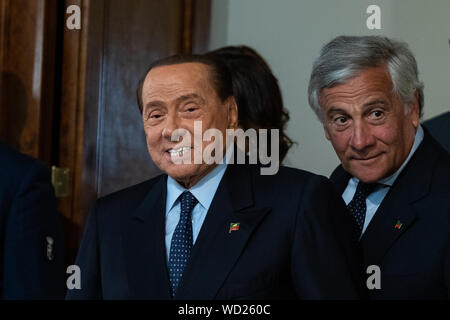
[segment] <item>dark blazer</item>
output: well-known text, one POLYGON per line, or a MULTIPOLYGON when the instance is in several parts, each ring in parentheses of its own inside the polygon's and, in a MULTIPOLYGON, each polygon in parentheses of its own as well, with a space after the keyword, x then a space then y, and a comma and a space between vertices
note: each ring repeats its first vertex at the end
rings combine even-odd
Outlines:
POLYGON ((3 299, 64 299, 64 265, 62 232, 59 218, 56 208, 56 203, 48 169, 35 159, 21 154, 0 143, 0 269, 0 294, 3 299), (49 241, 53 243, 49 246, 47 236, 49 241))
MULTIPOLYGON (((220 183, 196 242, 174 299, 325 299, 358 298, 358 273, 361 269, 355 259, 355 250, 349 237, 350 223, 343 201, 326 178, 295 169, 281 167, 278 173, 272 176, 260 176, 258 165, 229 165, 220 183), (228 232, 231 222, 240 222, 239 230, 228 232)), ((171 299, 166 261, 165 236, 165 219, 166 175, 162 175, 151 180, 105 197, 97 202, 86 223, 86 228, 76 262, 81 267, 81 290, 68 290, 67 299, 171 299)))
MULTIPOLYGON (((381 268, 381 290, 369 290, 369 298, 374 299, 447 299, 450 295, 450 156, 424 129, 425 133, 424 139, 387 194, 367 228, 360 241, 360 247, 364 260, 364 266, 377 265, 381 268), (394 227, 398 221, 402 222, 400 229, 394 227)), ((331 180, 336 183, 338 190, 342 195, 351 176, 340 166, 331 174, 331 180)))
POLYGON ((447 112, 426 121, 423 124, 429 131, 434 138, 450 153, 450 112, 447 112))

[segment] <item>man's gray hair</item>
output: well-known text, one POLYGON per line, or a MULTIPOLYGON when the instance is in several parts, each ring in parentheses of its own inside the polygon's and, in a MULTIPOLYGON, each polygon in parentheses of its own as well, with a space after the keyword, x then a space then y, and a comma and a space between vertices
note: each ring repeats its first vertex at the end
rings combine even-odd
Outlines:
POLYGON ((371 67, 386 66, 392 81, 394 93, 407 105, 414 97, 416 90, 418 94, 419 113, 422 117, 422 112, 424 100, 423 91, 423 85, 418 78, 418 70, 416 61, 412 53, 409 49, 406 43, 395 41, 386 37, 378 36, 339 36, 331 41, 323 47, 318 58, 314 63, 308 89, 308 94, 309 104, 321 121, 323 121, 319 100, 322 89, 327 88, 346 83, 353 78, 359 76, 361 72, 371 67))

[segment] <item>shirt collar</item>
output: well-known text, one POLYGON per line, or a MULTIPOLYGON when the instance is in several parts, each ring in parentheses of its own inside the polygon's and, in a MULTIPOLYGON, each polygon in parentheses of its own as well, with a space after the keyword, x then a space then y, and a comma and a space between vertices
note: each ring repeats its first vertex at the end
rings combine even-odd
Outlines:
POLYGON ((423 129, 420 124, 416 132, 413 145, 410 151, 408 156, 399 169, 392 175, 386 178, 379 180, 378 183, 388 186, 392 186, 401 172, 402 172, 405 167, 410 160, 410 159, 417 149, 422 141, 424 137, 424 133, 423 129))
POLYGON ((220 163, 209 173, 199 181, 199 182, 189 189, 183 187, 175 180, 169 176, 167 180, 167 190, 166 215, 170 211, 181 194, 186 191, 190 191, 195 197, 203 208, 207 209, 210 205, 221 180, 225 172, 234 147, 232 143, 227 149, 225 157, 225 160, 220 163))

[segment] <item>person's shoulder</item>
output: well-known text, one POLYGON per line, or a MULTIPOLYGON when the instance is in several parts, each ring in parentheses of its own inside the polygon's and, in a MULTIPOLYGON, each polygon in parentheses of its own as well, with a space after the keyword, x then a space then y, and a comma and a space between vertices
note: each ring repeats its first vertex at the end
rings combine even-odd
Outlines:
POLYGON ((419 158, 422 159, 422 165, 426 167, 431 167, 435 180, 446 180, 450 179, 450 153, 440 145, 440 143, 427 133, 423 142, 424 145, 421 151, 423 155, 419 158))
POLYGON ((0 170, 5 172, 18 171, 22 171, 27 168, 31 167, 35 165, 44 165, 40 161, 29 156, 21 153, 17 151, 3 143, 0 143, 0 162, 3 166, 0 166, 0 170))
POLYGON ((438 152, 436 161, 434 164, 433 177, 433 183, 439 185, 447 190, 450 190, 450 154, 445 150, 440 147, 438 152))
POLYGON ((433 137, 426 133, 423 142, 411 159, 408 165, 404 175, 399 176, 399 180, 405 179, 402 183, 398 183, 398 188, 402 188, 415 190, 420 197, 427 206, 427 210, 419 210, 416 212, 422 212, 423 218, 430 219, 439 219, 443 218, 447 221, 450 221, 450 200, 448 196, 450 193, 450 155, 433 137))
POLYGON ((253 168, 253 176, 255 177, 256 183, 262 186, 269 188, 278 188, 301 189, 305 189, 305 187, 313 188, 318 185, 325 184, 331 184, 328 178, 324 176, 304 170, 285 166, 280 166, 278 172, 273 175, 265 175, 261 174, 260 170, 256 168, 253 168))
POLYGON ((324 176, 300 169, 281 166, 275 175, 261 175, 259 171, 252 169, 253 183, 254 199, 258 199, 259 205, 279 208, 283 208, 283 215, 289 216, 296 215, 300 212, 306 214, 329 215, 326 206, 333 205, 342 200, 338 194, 332 182, 324 176))
POLYGON ((49 171, 47 167, 40 161, 27 155, 21 153, 2 143, 0 143, 0 176, 3 183, 11 187, 20 184, 22 180, 26 178, 27 176, 44 175, 48 178, 49 171))
POLYGON ((423 127, 426 128, 433 137, 439 142, 442 147, 444 147, 447 152, 450 152, 450 142, 448 138, 450 133, 450 112, 447 112, 436 117, 423 122, 423 127))
POLYGON ((419 210, 422 219, 440 221, 437 225, 447 230, 447 235, 449 230, 450 222, 450 154, 439 146, 435 150, 435 161, 428 164, 431 168, 423 171, 427 173, 425 177, 424 181, 429 181, 429 183, 424 183, 423 187, 426 191, 423 204, 427 204, 427 208, 424 210, 419 210))
POLYGON ((423 123, 428 129, 432 130, 436 128, 439 129, 444 129, 450 130, 449 128, 450 122, 450 111, 445 113, 444 113, 437 116, 428 120, 424 121, 424 123, 423 123))
POLYGON ((119 202, 130 199, 138 197, 145 197, 152 189, 162 178, 164 174, 162 174, 155 177, 137 184, 128 187, 114 192, 104 196, 98 199, 98 202, 107 203, 112 203, 119 202))
POLYGON ((263 179, 272 177, 273 178, 284 181, 288 180, 289 181, 305 182, 311 179, 322 179, 322 178, 326 179, 325 177, 315 173, 308 171, 296 168, 284 166, 283 165, 279 167, 278 172, 272 175, 267 175, 261 174, 260 168, 253 167, 253 170, 257 170, 257 172, 263 179))
POLYGON ((116 211, 125 212, 129 212, 136 208, 145 198, 152 190, 155 186, 165 176, 162 174, 153 178, 132 186, 119 190, 107 195, 100 198, 96 201, 96 207, 98 211, 103 211, 112 212, 116 211))

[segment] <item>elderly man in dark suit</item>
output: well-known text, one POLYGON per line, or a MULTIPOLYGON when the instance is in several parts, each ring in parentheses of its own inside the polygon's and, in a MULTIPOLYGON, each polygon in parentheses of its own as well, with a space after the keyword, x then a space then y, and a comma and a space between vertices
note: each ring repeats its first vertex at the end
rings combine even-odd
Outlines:
POLYGON ((1 245, 0 258, 0 294, 2 299, 64 299, 64 264, 62 231, 58 214, 56 208, 56 203, 48 169, 38 161, 30 157, 23 155, 0 143, 0 241, 1 245))
MULTIPOLYGON (((165 173, 148 181, 100 199, 89 216, 76 263, 81 269, 81 289, 68 291, 68 299, 294 299, 354 299, 359 297, 360 286, 358 279, 360 269, 355 257, 355 249, 348 234, 351 222, 346 214, 345 205, 326 178, 299 170, 281 167, 275 175, 261 175, 260 165, 227 163, 229 147, 223 142, 221 149, 226 156, 225 163, 187 162, 178 161, 195 155, 199 147, 184 140, 181 146, 174 142, 173 136, 179 129, 183 137, 195 135, 195 122, 201 122, 203 130, 216 129, 223 133, 238 126, 237 109, 226 68, 210 58, 199 56, 175 56, 154 63, 141 84, 138 97, 143 119, 149 152, 153 160, 165 173)), ((203 141, 202 146, 205 151, 212 142, 203 141)))
POLYGON ((331 175, 343 198, 354 221, 354 235, 360 246, 365 266, 376 265, 380 271, 380 282, 368 293, 371 299, 447 299, 450 293, 450 156, 419 123, 423 107, 423 86, 419 80, 416 61, 406 44, 383 37, 373 36, 352 37, 341 36, 326 44, 314 64, 309 86, 309 103, 322 121, 326 138, 330 140, 342 164, 331 175))

